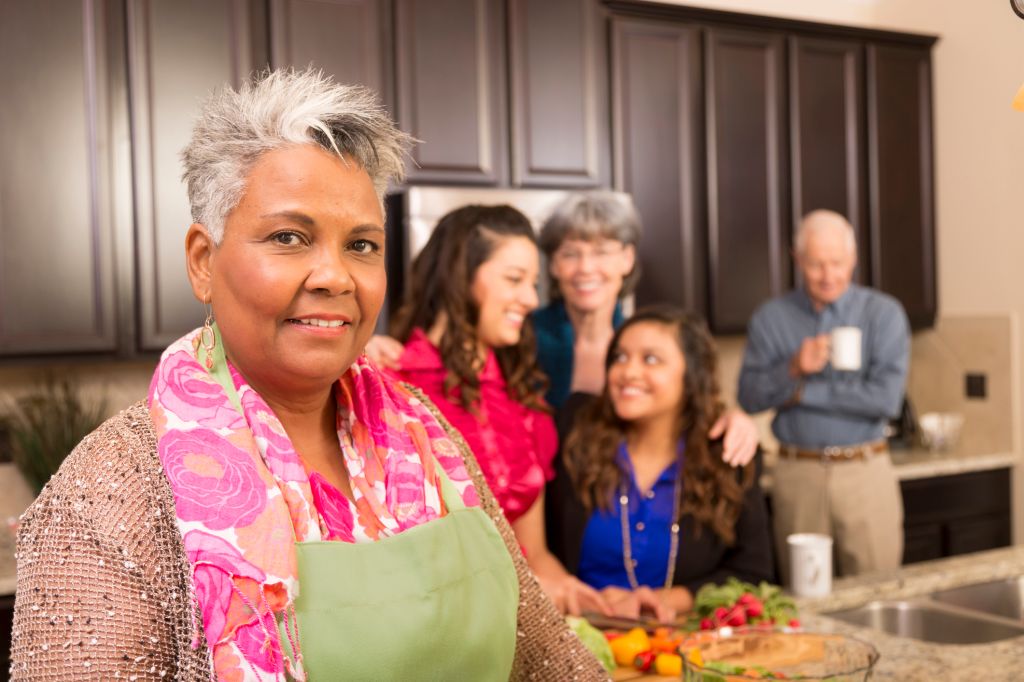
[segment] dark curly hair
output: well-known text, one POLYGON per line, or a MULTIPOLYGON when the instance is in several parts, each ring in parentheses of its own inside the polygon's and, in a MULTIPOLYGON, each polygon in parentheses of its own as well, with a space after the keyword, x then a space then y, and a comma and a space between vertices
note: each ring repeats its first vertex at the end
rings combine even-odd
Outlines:
MULTIPOLYGON (((716 372, 717 358, 713 340, 704 322, 699 317, 668 306, 659 306, 639 311, 618 329, 610 345, 606 361, 606 372, 617 352, 620 340, 627 330, 641 323, 658 323, 674 331, 677 343, 685 358, 685 369, 682 377, 684 392, 677 419, 678 438, 686 438, 682 472, 683 480, 680 514, 692 514, 700 527, 707 526, 729 546, 735 541, 735 525, 741 511, 744 489, 753 483, 753 466, 746 466, 741 484, 732 468, 721 459, 721 441, 711 442, 708 438, 709 429, 723 412, 716 372)), ((607 384, 599 398, 582 410, 566 440, 563 457, 575 490, 588 511, 598 508, 610 511, 625 473, 616 462, 616 451, 633 425, 616 415, 607 384)))
MULTIPOLYGON (((446 321, 439 349, 446 369, 445 390, 467 410, 474 411, 480 392, 479 374, 483 367, 478 354, 477 326, 479 310, 471 294, 472 282, 479 267, 488 261, 503 239, 513 237, 527 238, 536 246, 536 238, 529 220, 519 211, 508 205, 489 206, 468 205, 450 212, 441 218, 423 249, 413 261, 402 305, 396 314, 391 329, 392 336, 405 344, 416 327, 428 331, 443 312, 446 321)), ((544 411, 549 409, 543 398, 547 381, 536 360, 536 343, 531 321, 526 318, 517 345, 493 349, 507 384, 509 397, 531 408, 544 411)))

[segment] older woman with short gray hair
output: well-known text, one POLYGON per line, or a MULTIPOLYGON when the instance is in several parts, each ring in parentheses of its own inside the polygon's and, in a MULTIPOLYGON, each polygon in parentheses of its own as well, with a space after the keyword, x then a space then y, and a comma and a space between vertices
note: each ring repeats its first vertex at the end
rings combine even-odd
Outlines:
MULTIPOLYGON (((556 207, 542 228, 539 242, 547 257, 551 286, 551 303, 533 314, 540 364, 550 381, 546 399, 552 406, 561 407, 573 393, 592 395, 600 394, 604 384, 606 355, 615 330, 624 322, 620 300, 632 293, 640 274, 637 249, 642 232, 640 217, 626 195, 604 190, 572 193, 556 207)), ((743 412, 735 410, 725 414, 713 427, 710 436, 715 438, 725 434, 724 460, 734 465, 744 465, 755 454, 758 436, 756 426, 743 412)))
POLYGON ((390 379, 361 355, 383 302, 385 286, 382 196, 390 182, 400 178, 410 138, 398 131, 370 91, 335 84, 315 71, 276 71, 215 95, 205 104, 183 158, 193 217, 185 242, 187 272, 196 298, 210 308, 206 323, 169 346, 157 365, 147 397, 105 423, 80 443, 23 517, 18 544, 18 585, 13 629, 12 680, 118 679, 207 681, 434 679, 606 679, 604 671, 568 628, 530 573, 511 531, 464 442, 422 394, 390 379))

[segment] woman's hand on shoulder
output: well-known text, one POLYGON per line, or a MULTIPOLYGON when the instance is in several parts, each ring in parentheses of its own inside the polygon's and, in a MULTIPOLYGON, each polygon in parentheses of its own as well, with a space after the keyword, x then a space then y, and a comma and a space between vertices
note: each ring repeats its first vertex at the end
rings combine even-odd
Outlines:
POLYGON ((595 612, 609 616, 613 614, 606 601, 598 591, 581 581, 571 574, 566 573, 558 576, 537 576, 543 590, 552 601, 561 613, 576 616, 584 612, 595 612))
POLYGON ((601 595, 609 605, 612 615, 624 618, 637 619, 645 612, 653 614, 656 620, 663 622, 669 622, 675 619, 676 609, 672 607, 663 590, 654 590, 646 586, 641 586, 634 590, 612 586, 608 586, 601 591, 601 595))
POLYGON ((724 434, 722 459, 732 467, 743 466, 750 462, 756 453, 759 441, 759 431, 753 420, 745 413, 738 409, 733 409, 722 415, 714 424, 708 434, 709 438, 713 440, 719 438, 724 434))
POLYGON ((395 370, 400 369, 400 359, 404 351, 404 347, 402 343, 392 337, 384 335, 373 335, 367 343, 365 353, 369 359, 381 368, 395 370))

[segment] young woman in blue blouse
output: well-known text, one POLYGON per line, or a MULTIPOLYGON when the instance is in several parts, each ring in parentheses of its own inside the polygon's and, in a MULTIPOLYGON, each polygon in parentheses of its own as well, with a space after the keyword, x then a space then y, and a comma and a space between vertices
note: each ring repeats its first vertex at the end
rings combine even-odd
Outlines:
POLYGON ((607 380, 599 398, 572 396, 575 421, 565 441, 560 463, 566 475, 556 476, 554 492, 560 512, 548 532, 551 549, 585 582, 599 590, 618 615, 636 617, 644 609, 664 621, 690 609, 695 591, 706 582, 720 583, 730 576, 753 582, 773 579, 773 564, 764 497, 757 484, 753 464, 736 471, 721 459, 722 440, 711 440, 707 434, 723 411, 716 374, 716 353, 708 329, 698 318, 669 308, 654 308, 639 312, 615 332, 606 361, 607 380))

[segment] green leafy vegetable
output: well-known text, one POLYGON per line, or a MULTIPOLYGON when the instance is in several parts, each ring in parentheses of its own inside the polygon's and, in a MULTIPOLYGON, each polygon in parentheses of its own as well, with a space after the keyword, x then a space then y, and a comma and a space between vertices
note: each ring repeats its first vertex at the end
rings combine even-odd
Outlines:
POLYGON ((608 671, 614 670, 616 666, 612 650, 604 634, 583 618, 568 616, 566 621, 582 642, 608 671))

